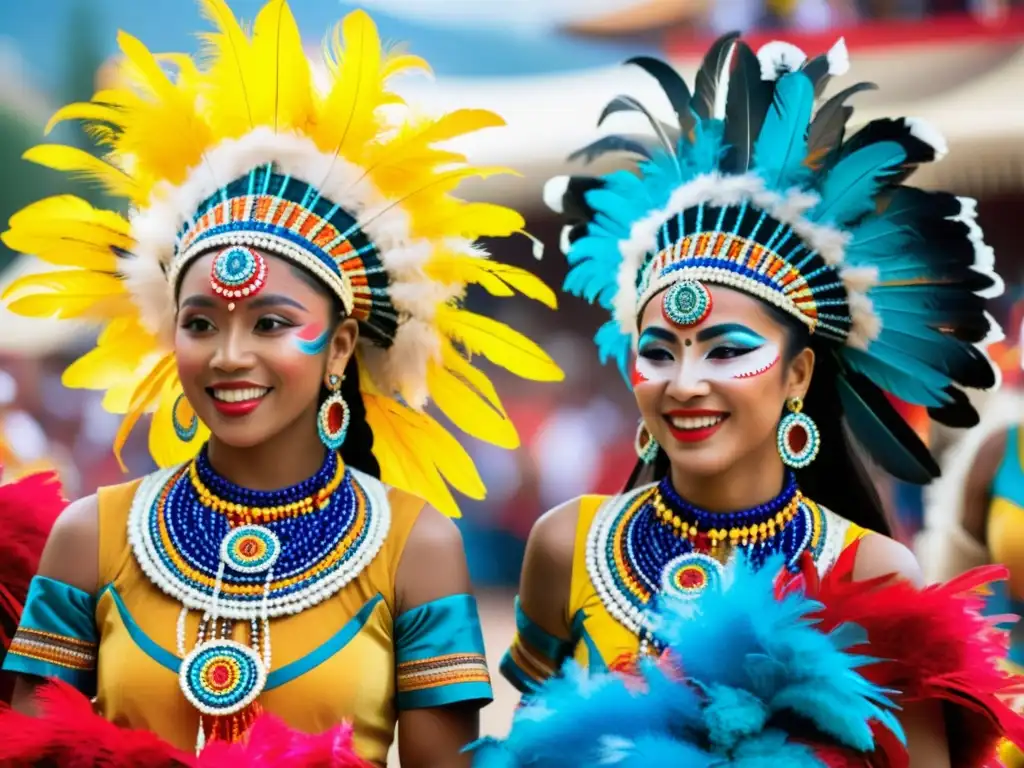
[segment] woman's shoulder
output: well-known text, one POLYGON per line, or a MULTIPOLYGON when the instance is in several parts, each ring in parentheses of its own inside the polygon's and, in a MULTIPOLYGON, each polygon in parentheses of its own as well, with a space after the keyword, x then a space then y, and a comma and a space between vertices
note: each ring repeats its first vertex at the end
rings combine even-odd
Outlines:
POLYGON ((90 593, 95 592, 98 586, 99 510, 98 495, 94 494, 74 500, 61 512, 51 529, 39 561, 38 574, 90 593))
POLYGON ((856 545, 853 576, 857 581, 888 575, 895 575, 917 584, 924 583, 921 569, 912 551, 904 544, 891 537, 863 527, 819 505, 832 533, 838 539, 835 544, 840 544, 840 552, 856 545))

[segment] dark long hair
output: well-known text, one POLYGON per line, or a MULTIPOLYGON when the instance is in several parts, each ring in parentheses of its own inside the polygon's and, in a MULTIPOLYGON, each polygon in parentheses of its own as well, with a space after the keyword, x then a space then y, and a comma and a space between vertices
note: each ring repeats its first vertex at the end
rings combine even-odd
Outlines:
MULTIPOLYGON (((835 387, 839 364, 828 342, 822 342, 812 336, 806 326, 785 312, 771 305, 764 304, 787 332, 787 342, 783 360, 788 363, 805 348, 810 347, 815 352, 815 366, 811 384, 805 397, 803 410, 817 425, 820 433, 821 447, 815 460, 809 466, 795 471, 799 487, 811 499, 857 525, 882 535, 891 536, 892 529, 875 487, 844 425, 842 409, 835 387)), ((670 464, 667 454, 660 448, 650 466, 638 461, 625 486, 627 492, 648 482, 659 481, 669 474, 670 464)))

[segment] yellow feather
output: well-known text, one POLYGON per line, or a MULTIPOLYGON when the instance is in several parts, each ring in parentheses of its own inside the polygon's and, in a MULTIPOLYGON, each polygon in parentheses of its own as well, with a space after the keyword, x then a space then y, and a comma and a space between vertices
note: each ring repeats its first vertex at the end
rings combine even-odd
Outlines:
MULTIPOLYGON (((174 405, 182 392, 181 384, 175 371, 166 380, 150 424, 149 435, 149 452, 159 467, 171 467, 194 458, 203 444, 209 437, 210 433, 207 427, 200 421, 195 435, 188 443, 180 440, 173 426, 173 417, 174 405)), ((179 415, 183 426, 187 426, 196 414, 190 403, 185 399, 179 409, 179 415)))
POLYGON ((82 270, 63 270, 23 276, 12 282, 0 297, 7 305, 8 311, 25 316, 44 318, 76 318, 100 320, 137 315, 137 310, 121 281, 114 276, 82 270))
POLYGON ((72 363, 64 372, 61 383, 70 388, 91 389, 108 389, 126 380, 136 383, 147 375, 155 361, 151 358, 157 347, 157 339, 142 326, 137 318, 127 317, 112 320, 100 334, 95 347, 72 363), (140 368, 140 361, 151 360, 148 367, 140 368))
POLYGON ((23 159, 60 171, 69 172, 99 183, 109 192, 114 195, 135 199, 138 192, 138 186, 135 180, 121 170, 82 150, 74 147, 51 144, 43 144, 31 148, 22 155, 23 159))
POLYGON ((482 355, 492 362, 523 378, 538 381, 562 381, 564 374, 559 367, 536 343, 504 324, 490 318, 450 306, 444 306, 438 309, 437 323, 442 332, 461 342, 469 353, 482 355))
POLYGON ((512 296, 514 288, 526 297, 539 301, 554 310, 557 306, 556 294, 536 275, 517 267, 481 257, 463 256, 449 256, 429 261, 426 267, 428 274, 432 277, 446 283, 477 283, 492 295, 502 297, 512 296))
POLYGON ((121 452, 132 430, 142 416, 153 408, 169 377, 176 376, 175 369, 176 363, 173 353, 168 353, 155 365, 150 373, 138 384, 133 393, 130 405, 127 412, 120 425, 114 441, 114 453, 123 471, 128 471, 122 459, 121 452))
POLYGON ((400 129, 392 140, 382 142, 375 152, 377 158, 369 169, 388 167, 402 164, 412 156, 424 150, 431 144, 452 139, 484 128, 501 126, 505 124, 504 120, 494 113, 486 110, 472 109, 460 109, 436 118, 411 121, 400 129))
POLYGON ((44 135, 48 135, 57 124, 69 120, 87 120, 113 123, 119 125, 123 113, 114 107, 103 104, 87 103, 74 103, 66 106, 57 111, 50 119, 44 129, 44 135))
POLYGON ((304 132, 315 117, 311 73, 308 60, 305 55, 299 30, 287 3, 283 0, 271 0, 260 10, 255 23, 252 47, 253 61, 259 68, 250 80, 255 85, 250 97, 254 123, 261 125, 268 125, 277 130, 297 129, 304 132))
POLYGON ((382 68, 382 76, 385 80, 401 72, 405 72, 411 70, 418 70, 430 75, 432 71, 428 63, 421 57, 399 51, 391 51, 385 56, 382 68))
POLYGON ((332 55, 328 53, 328 59, 337 63, 338 76, 322 104, 318 121, 312 137, 320 149, 329 153, 344 154, 349 147, 360 148, 371 141, 377 132, 376 110, 380 102, 383 85, 381 74, 381 45, 376 25, 364 11, 358 9, 348 14, 335 30, 332 55))
POLYGON ((456 426, 469 435, 503 448, 512 449, 519 447, 519 439, 516 429, 504 411, 495 409, 479 391, 468 381, 442 365, 432 361, 427 368, 427 383, 432 401, 456 426))
POLYGON ((204 44, 204 56, 208 61, 208 82, 210 86, 209 121, 215 135, 226 137, 240 137, 255 126, 250 101, 253 89, 251 45, 249 40, 225 0, 199 0, 201 12, 217 29, 217 33, 204 33, 199 36, 204 44))
POLYGON ((513 209, 491 203, 477 202, 468 203, 450 197, 439 202, 434 207, 434 214, 428 219, 422 221, 418 230, 423 236, 442 238, 456 233, 470 240, 482 235, 498 237, 508 236, 523 229, 525 222, 523 216, 513 209))

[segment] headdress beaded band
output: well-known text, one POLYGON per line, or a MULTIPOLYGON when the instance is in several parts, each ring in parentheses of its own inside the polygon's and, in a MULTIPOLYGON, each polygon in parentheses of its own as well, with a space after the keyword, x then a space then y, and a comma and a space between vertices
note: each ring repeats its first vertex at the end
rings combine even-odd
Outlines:
POLYGON ((595 336, 602 360, 615 360, 625 379, 645 304, 663 291, 662 309, 669 322, 687 328, 705 321, 713 303, 709 285, 741 290, 802 322, 839 365, 834 385, 850 428, 875 461, 898 479, 924 484, 939 474, 935 461, 886 396, 926 407, 934 420, 955 427, 972 426, 978 418, 963 389, 992 389, 997 378, 983 347, 1001 333, 986 309, 986 300, 1001 293, 1003 283, 993 271, 993 256, 976 222, 974 202, 945 192, 920 190, 905 183, 919 165, 939 160, 947 150, 941 135, 925 122, 907 117, 872 120, 850 136, 851 96, 874 86, 859 82, 825 99, 832 78, 845 74, 850 65, 842 40, 827 54, 809 58, 792 45, 775 41, 755 53, 735 34, 718 39, 704 58, 693 91, 670 65, 642 56, 628 61, 658 81, 673 116, 669 123, 656 118, 659 107, 621 96, 604 111, 602 118, 623 110, 637 112, 651 123, 651 135, 603 136, 573 155, 589 161, 611 152, 628 154, 639 166, 598 176, 557 177, 545 187, 545 201, 567 219, 563 241, 569 266, 564 289, 610 310, 612 317, 595 336))

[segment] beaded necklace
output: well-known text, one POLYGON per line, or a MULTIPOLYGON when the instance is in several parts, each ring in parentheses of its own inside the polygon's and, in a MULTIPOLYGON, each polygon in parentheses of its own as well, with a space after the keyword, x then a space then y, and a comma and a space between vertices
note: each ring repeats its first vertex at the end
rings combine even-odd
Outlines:
MULTIPOLYGON (((332 452, 313 476, 291 487, 274 491, 255 491, 237 486, 215 472, 204 447, 194 462, 147 476, 140 484, 129 515, 129 539, 135 558, 146 575, 158 588, 182 604, 177 625, 177 649, 182 661, 178 679, 185 697, 204 715, 211 716, 209 731, 229 740, 244 731, 253 713, 252 705, 264 688, 271 663, 270 619, 301 612, 327 599, 355 578, 378 553, 389 530, 390 514, 383 485, 348 467, 332 452), (185 623, 189 609, 202 612, 195 647, 186 653, 185 623), (235 622, 248 623, 249 644, 232 641, 235 622)), ((201 716, 197 750, 205 744, 206 734, 201 716)))
POLYGON ((609 614, 641 639, 641 653, 657 643, 649 605, 661 593, 690 600, 722 578, 722 561, 741 549, 752 563, 760 567, 771 555, 784 554, 787 569, 797 571, 802 553, 808 550, 817 563, 828 537, 828 518, 822 509, 800 493, 794 477, 789 474, 782 492, 770 501, 750 509, 729 513, 710 513, 686 502, 675 492, 668 479, 607 502, 596 517, 588 535, 586 559, 590 579, 609 614))

